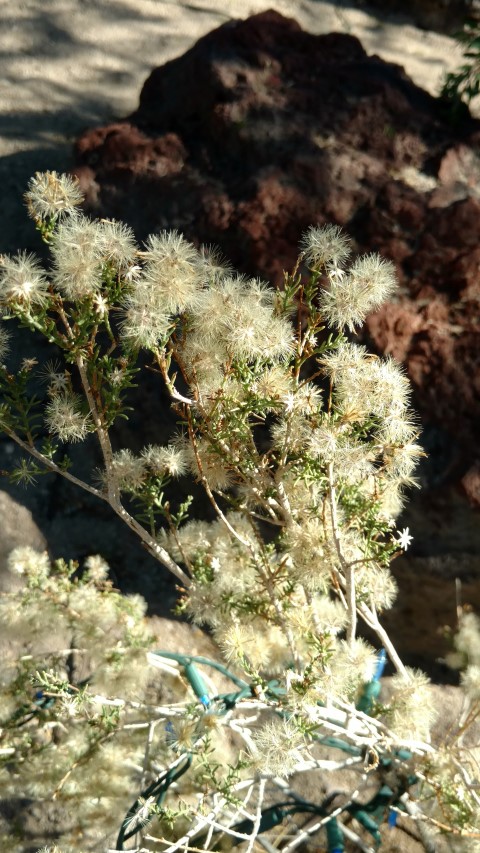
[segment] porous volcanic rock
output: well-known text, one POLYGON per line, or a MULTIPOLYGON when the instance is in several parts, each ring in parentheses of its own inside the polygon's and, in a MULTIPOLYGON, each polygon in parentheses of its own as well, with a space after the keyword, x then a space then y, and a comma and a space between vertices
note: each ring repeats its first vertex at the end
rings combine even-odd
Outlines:
POLYGON ((294 263, 299 236, 312 223, 336 222, 351 234, 359 251, 378 251, 395 262, 400 280, 399 296, 367 321, 365 339, 376 352, 390 353, 404 363, 413 384, 429 457, 421 473, 423 491, 412 500, 405 519, 416 536, 411 559, 401 558, 394 564, 401 586, 399 605, 391 619, 398 643, 412 662, 433 662, 445 647, 432 629, 455 620, 453 577, 460 576, 469 602, 480 607, 480 528, 478 510, 480 503, 480 320, 478 308, 480 299, 480 123, 471 119, 467 110, 455 126, 449 121, 447 104, 416 87, 401 68, 367 54, 356 37, 341 34, 311 35, 292 20, 271 10, 242 21, 228 22, 203 38, 183 56, 155 69, 143 85, 138 110, 125 120, 85 132, 76 144, 76 171, 85 194, 89 213, 129 221, 140 239, 162 228, 177 228, 195 243, 216 243, 238 269, 281 283, 281 271, 294 263), (413 621, 434 640, 423 651, 413 621))

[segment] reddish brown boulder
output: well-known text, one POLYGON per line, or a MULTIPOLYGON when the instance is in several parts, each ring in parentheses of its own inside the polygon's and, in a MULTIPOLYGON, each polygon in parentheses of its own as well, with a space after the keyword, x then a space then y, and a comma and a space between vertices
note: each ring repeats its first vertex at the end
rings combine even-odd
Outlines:
POLYGON ((311 223, 337 222, 354 237, 359 251, 378 251, 395 261, 402 287, 398 299, 367 320, 367 340, 375 350, 391 353, 405 364, 412 380, 430 457, 421 476, 425 491, 412 505, 407 521, 418 536, 415 559, 457 554, 471 556, 461 563, 464 580, 480 574, 480 525, 468 502, 480 506, 478 475, 480 420, 480 188, 480 124, 465 114, 462 125, 450 125, 445 104, 414 85, 401 68, 367 55, 356 37, 338 34, 316 36, 303 31, 295 21, 268 10, 245 21, 229 22, 204 37, 187 54, 154 70, 143 86, 138 110, 125 121, 86 132, 76 143, 77 169, 90 213, 127 220, 141 239, 160 228, 178 228, 192 241, 217 244, 238 269, 280 282, 282 269, 292 266, 300 235, 311 223))
POLYGON ((468 456, 473 451, 480 423, 478 340, 480 193, 479 123, 467 120, 461 128, 453 128, 445 118, 445 105, 414 85, 400 68, 366 55, 357 38, 338 34, 315 36, 301 30, 296 22, 270 10, 245 21, 227 23, 203 38, 182 57, 154 70, 142 88, 139 108, 128 120, 87 132, 76 142, 77 168, 90 212, 126 219, 141 238, 162 227, 180 228, 191 240, 218 244, 238 268, 281 282, 281 271, 294 263, 299 235, 311 223, 333 221, 342 225, 356 238, 359 250, 376 250, 395 261, 403 288, 401 299, 367 321, 372 344, 405 362, 415 386, 422 416, 453 432, 468 456))
POLYGON ((142 88, 139 108, 128 120, 85 133, 76 144, 78 169, 92 211, 128 219, 142 238, 150 231, 166 226, 181 228, 191 239, 218 243, 238 267, 279 277, 282 266, 293 262, 298 237, 311 222, 332 220, 349 226, 362 207, 373 203, 381 188, 406 166, 426 169, 430 172, 459 136, 442 119, 442 104, 411 83, 401 68, 367 56, 356 37, 338 34, 315 36, 301 30, 295 21, 270 10, 245 21, 229 22, 203 38, 182 57, 154 70, 142 88))

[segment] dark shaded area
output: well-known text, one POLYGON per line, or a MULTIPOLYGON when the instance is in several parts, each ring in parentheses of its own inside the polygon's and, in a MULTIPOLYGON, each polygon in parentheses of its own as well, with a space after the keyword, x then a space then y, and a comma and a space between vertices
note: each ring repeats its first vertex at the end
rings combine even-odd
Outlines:
MULTIPOLYGON (((2 489, 31 512, 48 543, 50 556, 54 559, 62 558, 82 561, 91 554, 100 554, 109 562, 113 583, 125 593, 140 593, 148 603, 149 613, 170 617, 177 601, 176 580, 144 548, 138 538, 115 514, 109 505, 58 475, 47 472, 36 478, 35 484, 27 486, 10 484, 6 477, 2 476, 2 489)), ((170 400, 160 378, 152 372, 143 369, 141 389, 133 388, 128 398, 130 409, 128 420, 119 419, 110 433, 114 451, 127 446, 136 453, 147 444, 166 443, 177 428, 175 416, 170 407, 170 400)), ((55 360, 55 349, 39 335, 23 329, 15 329, 8 368, 14 373, 25 358, 38 360, 29 391, 40 400, 40 409, 48 403, 46 384, 38 379, 42 366, 48 361, 55 360)), ((81 443, 64 446, 64 451, 72 460, 71 473, 88 483, 98 485, 101 475, 102 457, 96 436, 91 435, 81 443)), ((17 465, 23 452, 3 434, 0 439, 0 470, 3 474, 17 465)), ((173 508, 192 491, 192 484, 185 479, 171 484, 167 492, 173 508)), ((201 518, 205 499, 194 487, 197 515, 201 518)))

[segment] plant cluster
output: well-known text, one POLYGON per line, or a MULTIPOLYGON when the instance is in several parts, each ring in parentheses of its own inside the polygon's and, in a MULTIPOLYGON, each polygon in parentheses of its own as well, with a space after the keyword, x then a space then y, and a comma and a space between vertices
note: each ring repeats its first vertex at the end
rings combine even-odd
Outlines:
POLYGON ((461 32, 457 33, 456 37, 459 43, 463 47, 464 61, 457 70, 446 74, 442 86, 441 95, 451 103, 451 113, 453 118, 460 117, 465 109, 464 104, 469 106, 472 101, 480 92, 480 21, 472 19, 466 21, 461 32))
MULTIPOLYGON (((24 587, 1 598, 3 623, 25 643, 24 654, 1 662, 3 785, 8 795, 68 799, 77 817, 85 848, 136 851, 302 849, 318 833, 330 851, 374 849, 397 814, 410 815, 411 821, 467 840, 479 830, 478 747, 470 749, 466 765, 464 737, 479 711, 478 627, 461 628, 457 645, 465 670, 466 715, 445 749, 431 744, 432 709, 426 676, 404 665, 380 619, 397 594, 389 564, 412 540, 395 525, 421 453, 407 378, 395 360, 378 358, 350 339, 366 316, 395 291, 394 267, 374 254, 352 259, 352 244, 337 226, 311 227, 304 236, 297 265, 277 292, 261 281, 236 275, 214 251, 196 248, 174 231, 151 236, 140 250, 130 229, 114 221, 92 221, 80 212, 81 194, 72 178, 38 173, 27 190, 28 207, 53 256, 49 273, 31 254, 3 258, 0 270, 0 303, 4 318, 43 335, 55 349, 55 359, 43 365, 27 359, 15 373, 8 368, 8 331, 0 326, 0 428, 25 454, 11 475, 15 482, 27 482, 52 471, 106 502, 180 584, 180 610, 212 633, 220 651, 218 661, 153 649, 140 602, 114 591, 101 558, 91 558, 83 569, 20 548, 11 556, 11 568, 24 578, 24 587), (112 426, 128 412, 129 392, 141 379, 145 358, 170 398, 179 426, 166 443, 145 446, 140 453, 112 447, 112 426), (67 450, 93 432, 98 438, 103 464, 88 481, 77 473, 67 450), (211 521, 196 519, 194 497, 176 501, 173 485, 177 478, 198 483, 209 501, 211 521), (387 656, 395 671, 388 700, 379 701, 380 679, 387 656), (63 649, 44 648, 52 622, 65 639, 63 649), (37 374, 46 382, 48 403, 34 395, 37 374), (362 623, 376 639, 375 647, 358 633, 362 623), (332 790, 326 779, 340 773, 340 788, 332 790), (297 784, 307 777, 309 796, 297 784), (161 689, 153 676, 161 669, 161 689)), ((79 848, 68 834, 61 840, 70 852, 79 848)))

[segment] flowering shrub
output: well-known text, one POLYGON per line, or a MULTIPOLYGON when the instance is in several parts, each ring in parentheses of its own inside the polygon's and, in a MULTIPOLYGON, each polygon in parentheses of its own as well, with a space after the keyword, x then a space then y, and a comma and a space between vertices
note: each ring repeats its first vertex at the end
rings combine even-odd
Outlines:
POLYGON ((115 221, 92 221, 77 210, 82 198, 74 180, 50 172, 33 178, 26 196, 30 211, 52 253, 50 272, 29 254, 1 259, 0 300, 4 317, 43 335, 56 349, 56 358, 40 366, 28 359, 15 374, 8 370, 8 332, 0 326, 0 428, 25 454, 11 475, 15 482, 30 482, 46 471, 61 475, 106 503, 139 537, 146 548, 180 582, 180 609, 198 624, 208 626, 220 650, 216 660, 154 650, 140 599, 119 596, 108 580, 108 566, 97 556, 82 567, 19 548, 10 557, 10 568, 24 578, 24 587, 1 598, 2 619, 10 635, 22 638, 25 654, 5 656, 1 666, 3 787, 9 796, 67 799, 76 827, 61 836, 62 849, 91 850, 181 851, 204 849, 302 849, 316 833, 331 851, 373 849, 398 814, 409 815, 424 839, 439 828, 468 846, 479 822, 478 747, 465 749, 464 737, 480 708, 479 630, 471 613, 462 617, 455 662, 464 665, 465 712, 448 744, 432 745, 430 731, 434 715, 426 677, 403 664, 381 621, 381 613, 392 606, 397 589, 388 565, 412 540, 408 529, 399 531, 395 525, 421 453, 406 375, 392 358, 380 359, 346 338, 395 290, 394 266, 373 254, 350 261, 352 244, 337 226, 311 227, 303 238, 297 267, 277 293, 262 281, 235 275, 214 251, 195 248, 176 232, 151 236, 140 250, 129 228, 115 221), (110 428, 128 410, 129 390, 141 380, 142 350, 168 393, 179 425, 167 444, 149 445, 138 454, 111 446, 110 428), (97 435, 104 465, 86 480, 76 473, 67 448, 92 433, 97 435), (211 521, 196 520, 194 500, 166 499, 176 478, 190 478, 202 486, 211 508, 211 521), (395 669, 388 699, 379 700, 381 673, 387 656, 395 669), (48 387, 48 405, 34 397, 31 384, 38 371, 48 387), (44 644, 53 623, 65 646, 53 649, 44 644), (358 634, 363 623, 377 639, 376 648, 358 634))

